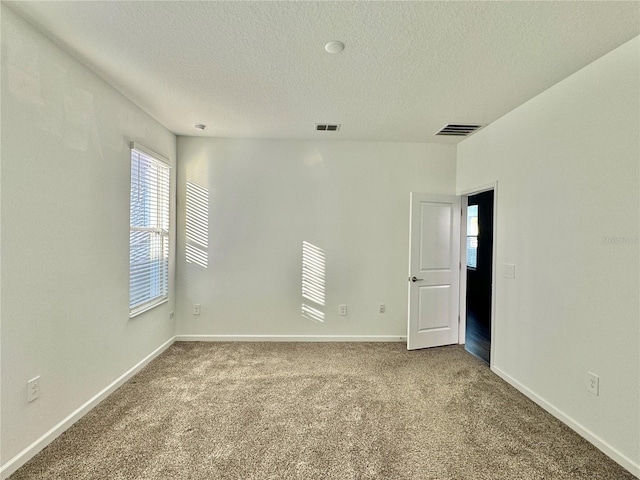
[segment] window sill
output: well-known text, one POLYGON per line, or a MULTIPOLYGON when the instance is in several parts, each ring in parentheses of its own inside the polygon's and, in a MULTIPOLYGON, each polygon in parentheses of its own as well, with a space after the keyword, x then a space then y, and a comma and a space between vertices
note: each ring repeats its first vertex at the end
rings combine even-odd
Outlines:
POLYGON ((153 302, 148 304, 142 305, 133 309, 129 313, 129 319, 133 318, 154 308, 158 306, 168 302, 168 297, 165 297, 153 302))

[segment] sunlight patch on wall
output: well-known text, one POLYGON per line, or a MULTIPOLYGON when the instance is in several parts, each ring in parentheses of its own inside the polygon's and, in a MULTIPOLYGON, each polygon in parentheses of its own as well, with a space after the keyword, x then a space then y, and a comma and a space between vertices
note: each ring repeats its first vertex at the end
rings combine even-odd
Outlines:
POLYGON ((323 250, 313 244, 303 241, 302 248, 302 296, 306 302, 302 306, 302 316, 316 322, 324 322, 325 317, 324 313, 319 307, 325 307, 325 254, 323 250), (311 306, 308 302, 313 303, 311 306))
POLYGON ((209 192, 204 188, 192 182, 187 182, 186 187, 186 262, 195 264, 204 268, 208 267, 208 224, 209 192))
POLYGON ((302 315, 303 317, 313 321, 324 323, 324 319, 325 315, 322 311, 312 307, 303 303, 302 306, 302 315))

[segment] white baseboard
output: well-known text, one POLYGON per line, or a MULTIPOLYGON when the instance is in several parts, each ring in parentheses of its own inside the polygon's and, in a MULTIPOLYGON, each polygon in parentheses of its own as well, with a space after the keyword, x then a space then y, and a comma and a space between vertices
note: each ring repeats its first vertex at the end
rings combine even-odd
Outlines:
POLYGON ((406 336, 374 335, 369 336, 351 335, 249 335, 176 335, 175 340, 180 341, 226 342, 406 342, 406 336))
POLYGON ((77 409, 42 436, 3 465, 0 469, 0 479, 4 480, 38 453, 108 396, 137 373, 152 360, 159 355, 175 342, 175 337, 172 337, 142 360, 97 394, 84 404, 77 409))
POLYGON ((549 413, 568 426, 573 430, 595 446, 604 453, 634 475, 640 478, 640 465, 624 455, 611 446, 605 441, 539 396, 494 365, 490 369, 508 383, 549 413))

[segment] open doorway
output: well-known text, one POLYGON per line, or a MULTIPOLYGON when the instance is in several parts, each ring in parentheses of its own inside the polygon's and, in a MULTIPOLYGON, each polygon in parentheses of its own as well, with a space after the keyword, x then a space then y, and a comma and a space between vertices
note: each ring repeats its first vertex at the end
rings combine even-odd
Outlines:
POLYGON ((466 329, 465 349, 485 362, 490 365, 491 340, 492 294, 493 275, 494 189, 467 196, 466 247, 466 329))

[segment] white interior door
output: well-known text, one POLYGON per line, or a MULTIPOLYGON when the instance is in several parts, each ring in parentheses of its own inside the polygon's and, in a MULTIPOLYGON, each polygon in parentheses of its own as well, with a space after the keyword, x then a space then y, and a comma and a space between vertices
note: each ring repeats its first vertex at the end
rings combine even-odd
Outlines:
POLYGON ((417 193, 411 193, 409 284, 409 303, 407 347, 410 350, 458 343, 460 254, 460 232, 461 204, 460 197, 417 193))

